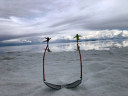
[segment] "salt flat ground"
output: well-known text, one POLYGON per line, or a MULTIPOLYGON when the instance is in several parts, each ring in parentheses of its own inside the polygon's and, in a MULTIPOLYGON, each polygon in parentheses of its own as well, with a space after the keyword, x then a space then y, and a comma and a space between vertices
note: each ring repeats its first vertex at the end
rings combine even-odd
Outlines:
MULTIPOLYGON (((81 50, 82 55, 83 67, 83 80, 81 84, 77 87, 72 89, 69 89, 63 88, 59 90, 53 90, 49 88, 43 83, 42 68, 42 53, 44 52, 22 51, 12 51, 4 53, 0 55, 0 96, 128 96, 128 48, 113 48, 109 50, 89 50, 87 51, 81 50)), ((70 51, 52 52, 46 53, 45 69, 46 75, 46 80, 51 83, 58 84, 65 84, 70 83, 78 79, 79 79, 80 72, 80 68, 79 57, 78 53, 75 49, 74 51, 70 51)))

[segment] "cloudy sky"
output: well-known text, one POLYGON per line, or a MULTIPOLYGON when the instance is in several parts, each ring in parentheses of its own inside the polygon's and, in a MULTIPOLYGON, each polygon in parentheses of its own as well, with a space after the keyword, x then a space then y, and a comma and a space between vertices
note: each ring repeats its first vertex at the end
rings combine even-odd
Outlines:
POLYGON ((125 34, 127 32, 128 26, 128 0, 0 0, 0 42, 5 42, 3 43, 12 42, 23 42, 21 43, 28 42, 38 42, 42 41, 44 36, 49 36, 53 38, 53 40, 60 38, 66 38, 70 39, 77 33, 84 35, 85 33, 85 35, 90 34, 87 36, 91 36, 97 32, 101 34, 115 32, 114 34, 120 33, 122 31, 120 30, 125 30, 125 34))

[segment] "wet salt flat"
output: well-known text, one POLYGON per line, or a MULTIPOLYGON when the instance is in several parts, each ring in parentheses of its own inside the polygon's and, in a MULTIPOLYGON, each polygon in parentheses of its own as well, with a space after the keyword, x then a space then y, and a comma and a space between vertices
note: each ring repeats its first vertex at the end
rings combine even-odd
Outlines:
MULTIPOLYGON (((121 44, 120 46, 119 43, 106 43, 105 47, 100 46, 99 48, 98 46, 98 42, 94 43, 90 46, 88 42, 83 42, 85 43, 80 43, 83 63, 83 80, 81 84, 76 88, 70 89, 63 88, 60 90, 53 90, 49 88, 43 83, 42 68, 42 56, 43 50, 45 47, 45 43, 44 45, 20 46, 16 46, 4 47, 0 49, 4 51, 0 55, 0 96, 127 96, 128 94, 128 59, 128 48, 121 48, 121 44), (91 49, 89 50, 85 50, 83 49, 87 49, 87 47, 91 49), (95 48, 93 47, 91 46, 95 46, 95 48)), ((49 82, 56 84, 65 84, 70 83, 78 79, 79 79, 80 71, 78 52, 77 53, 76 48, 75 41, 74 43, 67 44, 52 44, 51 43, 50 48, 52 52, 46 53, 45 69, 46 75, 46 80, 49 82)), ((99 44, 102 45, 104 44, 99 44)))

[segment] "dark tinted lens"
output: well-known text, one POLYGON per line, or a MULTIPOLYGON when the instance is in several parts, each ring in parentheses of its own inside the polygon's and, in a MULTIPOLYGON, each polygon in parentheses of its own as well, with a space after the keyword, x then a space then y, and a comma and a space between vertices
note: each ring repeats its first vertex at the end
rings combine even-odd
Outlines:
POLYGON ((74 82, 66 85, 65 87, 69 88, 73 88, 81 84, 82 81, 80 80, 78 80, 74 82))
POLYGON ((61 85, 57 85, 46 82, 44 82, 47 86, 51 88, 59 90, 57 89, 61 89, 61 85))

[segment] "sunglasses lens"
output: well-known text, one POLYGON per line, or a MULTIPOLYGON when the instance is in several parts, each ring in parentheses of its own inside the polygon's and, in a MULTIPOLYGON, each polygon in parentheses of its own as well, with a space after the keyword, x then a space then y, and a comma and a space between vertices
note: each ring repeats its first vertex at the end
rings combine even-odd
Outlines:
POLYGON ((61 89, 61 85, 57 85, 49 83, 44 81, 45 84, 49 87, 53 89, 57 89, 55 90, 61 89))
POLYGON ((74 82, 69 84, 65 85, 66 88, 73 88, 81 84, 82 80, 78 80, 74 82))

